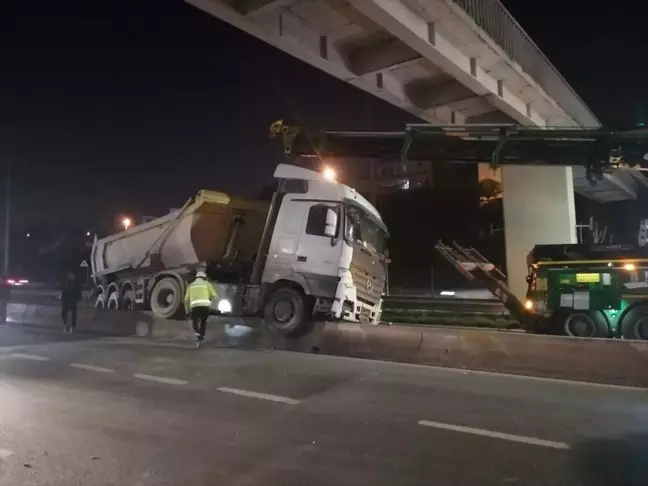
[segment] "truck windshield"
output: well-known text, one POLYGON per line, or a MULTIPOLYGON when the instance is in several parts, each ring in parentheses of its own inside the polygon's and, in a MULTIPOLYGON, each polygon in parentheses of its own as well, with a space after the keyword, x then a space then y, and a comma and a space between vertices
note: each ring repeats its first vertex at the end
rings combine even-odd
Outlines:
POLYGON ((369 216, 364 210, 354 205, 346 205, 345 239, 350 242, 356 241, 369 249, 380 254, 384 254, 386 249, 386 242, 387 236, 383 229, 378 226, 369 216))

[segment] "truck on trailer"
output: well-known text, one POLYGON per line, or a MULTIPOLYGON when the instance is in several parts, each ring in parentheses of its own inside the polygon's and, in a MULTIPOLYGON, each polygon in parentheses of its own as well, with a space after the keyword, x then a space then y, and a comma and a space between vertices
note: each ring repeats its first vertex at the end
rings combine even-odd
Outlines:
POLYGON ((286 336, 294 336, 308 332, 313 320, 339 320, 376 324, 380 323, 387 268, 386 243, 388 231, 377 210, 353 189, 316 171, 288 164, 280 164, 276 169, 277 188, 270 203, 232 197, 220 192, 202 190, 177 211, 119 233, 95 240, 91 252, 92 277, 95 284, 95 307, 116 310, 151 310, 155 316, 162 318, 182 317, 185 288, 197 269, 204 269, 216 288, 219 298, 211 304, 213 312, 240 316, 262 315, 269 326, 286 336))

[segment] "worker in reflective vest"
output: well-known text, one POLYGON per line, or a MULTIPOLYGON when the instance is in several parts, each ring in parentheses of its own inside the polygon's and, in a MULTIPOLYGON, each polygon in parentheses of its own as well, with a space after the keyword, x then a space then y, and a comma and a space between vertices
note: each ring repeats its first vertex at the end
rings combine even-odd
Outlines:
POLYGON ((209 316, 211 304, 212 300, 217 297, 216 291, 212 285, 207 279, 207 274, 203 271, 197 271, 195 280, 188 286, 185 295, 184 302, 186 313, 191 318, 193 327, 196 337, 196 347, 200 347, 200 344, 204 339, 206 331, 206 322, 209 316))

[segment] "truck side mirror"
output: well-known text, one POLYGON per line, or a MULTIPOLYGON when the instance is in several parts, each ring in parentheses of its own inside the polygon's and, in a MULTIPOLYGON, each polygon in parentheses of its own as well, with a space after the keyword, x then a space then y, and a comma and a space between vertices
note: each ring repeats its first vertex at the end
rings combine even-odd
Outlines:
POLYGON ((333 238, 336 236, 336 232, 338 220, 338 215, 336 210, 332 208, 327 208, 326 215, 326 221, 324 231, 325 236, 333 238))

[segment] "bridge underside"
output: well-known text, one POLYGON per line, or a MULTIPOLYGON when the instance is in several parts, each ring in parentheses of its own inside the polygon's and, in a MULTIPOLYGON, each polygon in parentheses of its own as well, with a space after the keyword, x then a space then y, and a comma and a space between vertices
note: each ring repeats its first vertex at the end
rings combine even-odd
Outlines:
MULTIPOLYGON (((325 72, 376 96, 430 123, 437 124, 456 124, 513 123, 542 126, 598 126, 599 122, 505 10, 498 1, 430 0, 186 0, 187 2, 325 72), (498 45, 493 39, 504 29, 508 33, 498 45)), ((610 177, 594 188, 586 184, 578 171, 573 175, 571 168, 511 167, 503 170, 508 268, 526 266, 524 257, 534 243, 572 243, 576 241, 573 191, 603 202, 633 198, 639 183, 610 177), (535 213, 531 219, 518 212, 523 208, 529 208, 551 196, 554 210, 535 213)))

